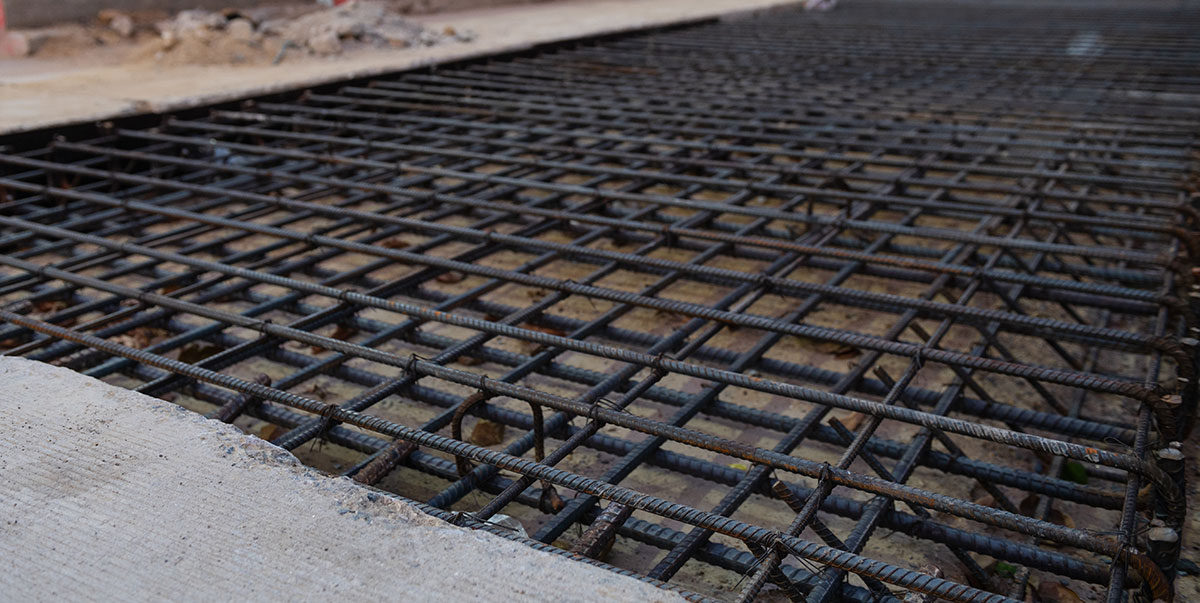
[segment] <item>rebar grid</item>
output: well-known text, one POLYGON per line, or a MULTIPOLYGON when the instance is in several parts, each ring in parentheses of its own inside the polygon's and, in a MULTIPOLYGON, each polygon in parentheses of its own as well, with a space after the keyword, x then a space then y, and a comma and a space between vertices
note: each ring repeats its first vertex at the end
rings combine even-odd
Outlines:
POLYGON ((460 525, 496 531, 499 512, 516 518, 535 540, 700 598, 884 601, 919 592, 950 601, 1022 601, 1032 584, 1059 579, 1086 600, 1170 599, 1185 512, 1180 442, 1190 429, 1196 401, 1195 200, 1200 41, 1188 25, 1199 11, 1169 2, 1102 5, 851 2, 830 13, 783 12, 575 44, 217 107, 206 115, 165 116, 156 128, 114 124, 37 149, 12 138, 0 156, 0 347, 177 402, 270 440, 317 467, 414 499, 460 525))

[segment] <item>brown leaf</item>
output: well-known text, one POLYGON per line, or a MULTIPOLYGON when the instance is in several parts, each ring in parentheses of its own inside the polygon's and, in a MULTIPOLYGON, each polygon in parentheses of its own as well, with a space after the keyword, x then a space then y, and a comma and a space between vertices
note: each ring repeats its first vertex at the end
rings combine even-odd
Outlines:
POLYGON ((1037 586, 1037 595, 1039 603, 1082 603, 1083 600, 1073 591, 1066 586, 1052 580, 1044 580, 1037 586))
POLYGON ((554 513, 561 511, 565 507, 565 503, 554 487, 547 483, 543 483, 543 488, 541 498, 541 505, 542 509, 554 513))
POLYGON ((192 343, 184 346, 180 351, 178 357, 178 361, 190 364, 194 364, 202 361, 225 350, 218 346, 199 343, 192 343))
POLYGON ((1049 515, 1048 520, 1053 523, 1069 528, 1075 528, 1075 524, 1072 517, 1064 512, 1056 508, 1051 508, 1049 515))
POLYGON ((847 429, 852 432, 857 431, 867 417, 865 414, 858 412, 852 412, 847 416, 840 420, 847 429))
POLYGON ((480 419, 475 425, 469 437, 469 441, 474 444, 480 446, 490 446, 499 444, 503 442, 505 430, 505 425, 484 419, 480 419))
POLYGON ((462 355, 458 358, 456 362, 465 366, 476 366, 484 363, 484 360, 471 356, 462 355))
POLYGON ((557 336, 566 336, 566 332, 555 328, 531 324, 529 324, 525 327, 531 330, 537 331, 557 336))
POLYGON ((441 283, 450 284, 461 282, 466 277, 463 273, 455 271, 448 271, 438 275, 435 280, 441 283))
MULTIPOLYGON (((333 333, 328 337, 342 341, 347 341, 353 337, 358 333, 357 329, 339 323, 333 333)), ((313 354, 318 354, 326 350, 319 346, 313 346, 312 349, 313 354)))
POLYGON ((261 428, 259 435, 263 440, 270 441, 277 437, 285 432, 284 428, 272 423, 269 423, 261 428))
POLYGON ((69 306, 68 302, 61 300, 41 300, 33 303, 33 308, 32 315, 38 317, 59 312, 65 309, 69 306))
POLYGON ((832 355, 840 359, 856 357, 860 353, 856 348, 839 342, 827 341, 821 341, 816 344, 817 350, 822 353, 832 355))
POLYGON ((411 246, 411 243, 398 237, 393 237, 380 242, 379 245, 385 248, 392 249, 402 249, 411 246))
POLYGON ((147 347, 168 336, 168 332, 161 328, 143 327, 139 327, 128 332, 114 337, 112 341, 131 348, 140 349, 147 347))
POLYGON ((996 508, 995 499, 990 495, 986 494, 972 501, 975 504, 992 508, 996 508))
POLYGON ((358 329, 345 325, 339 324, 330 336, 331 338, 343 341, 349 340, 358 333, 358 329))
POLYGON ((834 352, 834 354, 837 359, 847 359, 859 356, 861 353, 859 349, 849 346, 845 346, 834 352))

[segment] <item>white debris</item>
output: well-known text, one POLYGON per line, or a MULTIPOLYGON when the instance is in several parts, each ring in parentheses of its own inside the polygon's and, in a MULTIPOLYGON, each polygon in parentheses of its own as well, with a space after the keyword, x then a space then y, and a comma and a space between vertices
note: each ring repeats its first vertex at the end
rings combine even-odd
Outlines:
POLYGON ((292 19, 276 19, 258 22, 234 12, 224 14, 200 10, 183 11, 172 19, 157 24, 163 40, 160 52, 169 51, 182 41, 200 40, 208 44, 225 38, 252 44, 269 41, 277 48, 303 49, 315 55, 336 55, 351 47, 393 47, 428 46, 451 41, 468 42, 474 39, 474 33, 447 28, 443 31, 430 30, 405 19, 383 2, 353 1, 342 5, 314 11, 292 19))
POLYGON ((253 40, 256 34, 254 24, 250 20, 243 18, 235 18, 226 23, 225 28, 226 33, 232 38, 238 40, 253 40))
POLYGON ((98 18, 100 22, 123 37, 128 38, 133 35, 135 28, 133 19, 128 15, 116 10, 108 9, 98 12, 98 18))

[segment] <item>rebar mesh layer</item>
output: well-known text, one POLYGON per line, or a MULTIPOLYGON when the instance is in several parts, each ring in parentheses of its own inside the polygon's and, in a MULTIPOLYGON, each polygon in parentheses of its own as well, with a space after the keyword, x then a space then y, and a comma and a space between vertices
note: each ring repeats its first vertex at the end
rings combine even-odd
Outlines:
POLYGON ((1168 600, 1185 508, 1178 455, 1196 404, 1191 266, 1200 248, 1194 233, 1200 46, 1194 27, 1200 12, 1178 2, 1009 4, 852 2, 824 14, 796 10, 554 47, 166 117, 153 127, 115 123, 38 148, 12 137, 0 158, 0 343, 7 352, 58 364, 236 423, 325 470, 397 493, 464 525, 503 532, 497 512, 516 518, 531 538, 700 598, 883 601, 923 592, 948 601, 1023 600, 1032 586, 1054 580, 1086 600, 1121 601, 1133 591, 1168 600))

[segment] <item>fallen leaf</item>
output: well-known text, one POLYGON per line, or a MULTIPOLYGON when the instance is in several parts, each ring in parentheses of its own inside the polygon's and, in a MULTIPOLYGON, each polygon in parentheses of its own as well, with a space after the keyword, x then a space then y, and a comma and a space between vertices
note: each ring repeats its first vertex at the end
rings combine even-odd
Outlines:
POLYGON ((379 243, 379 246, 390 249, 402 249, 411 246, 411 243, 398 237, 394 237, 385 240, 379 243))
POLYGON ((867 417, 864 413, 856 412, 852 412, 846 417, 840 420, 846 428, 848 430, 852 432, 857 431, 867 417))
POLYGON ((480 446, 490 446, 499 444, 503 442, 505 430, 505 425, 484 419, 480 419, 475 425, 469 437, 469 441, 474 444, 480 446))
POLYGON ((471 356, 462 355, 458 358, 456 362, 465 366, 476 366, 484 363, 484 360, 471 356))
POLYGON ((330 337, 338 340, 345 341, 351 338, 358 333, 358 329, 348 326, 339 324, 330 337))
POLYGON ((543 486, 541 498, 541 508, 553 513, 557 513, 566 507, 565 503, 554 487, 547 483, 543 486))
POLYGON ((266 441, 270 441, 284 433, 284 429, 276 424, 269 423, 262 427, 259 433, 259 437, 266 441))
POLYGON ((1082 603, 1082 599, 1073 591, 1067 587, 1059 583, 1052 580, 1045 580, 1040 583, 1037 588, 1037 598, 1040 603, 1082 603))
POLYGON ((566 332, 555 328, 531 324, 527 324, 526 328, 548 334, 558 336, 566 336, 566 332))
POLYGON ((222 347, 200 343, 192 343, 184 346, 180 351, 178 357, 178 361, 190 364, 195 364, 221 352, 225 350, 222 347))
POLYGON ((137 349, 142 349, 151 345, 168 336, 168 332, 162 328, 140 327, 116 336, 111 339, 116 343, 137 349))
POLYGON ((817 350, 826 354, 832 355, 838 358, 847 358, 856 356, 860 353, 856 348, 839 342, 829 341, 821 341, 816 346, 817 350))
POLYGON ((69 306, 68 302, 61 300, 41 300, 33 303, 33 310, 31 314, 37 317, 56 313, 65 309, 69 306))
POLYGON ((1050 522, 1069 528, 1075 528, 1075 524, 1072 517, 1064 512, 1056 508, 1052 508, 1047 519, 1050 522))
POLYGON ((995 499, 990 495, 984 495, 972 501, 975 504, 988 507, 996 508, 995 499))
MULTIPOLYGON (((329 337, 341 341, 346 341, 352 338, 358 333, 357 329, 345 325, 339 324, 329 337)), ((324 351, 324 348, 317 346, 312 346, 312 350, 313 354, 318 354, 324 351)))
POLYGON ((835 352, 834 354, 837 359, 847 359, 856 357, 860 355, 861 351, 850 346, 845 346, 845 347, 835 352))
POLYGON ((461 282, 466 277, 463 273, 455 271, 449 271, 439 274, 435 279, 436 281, 441 283, 450 284, 461 282))

